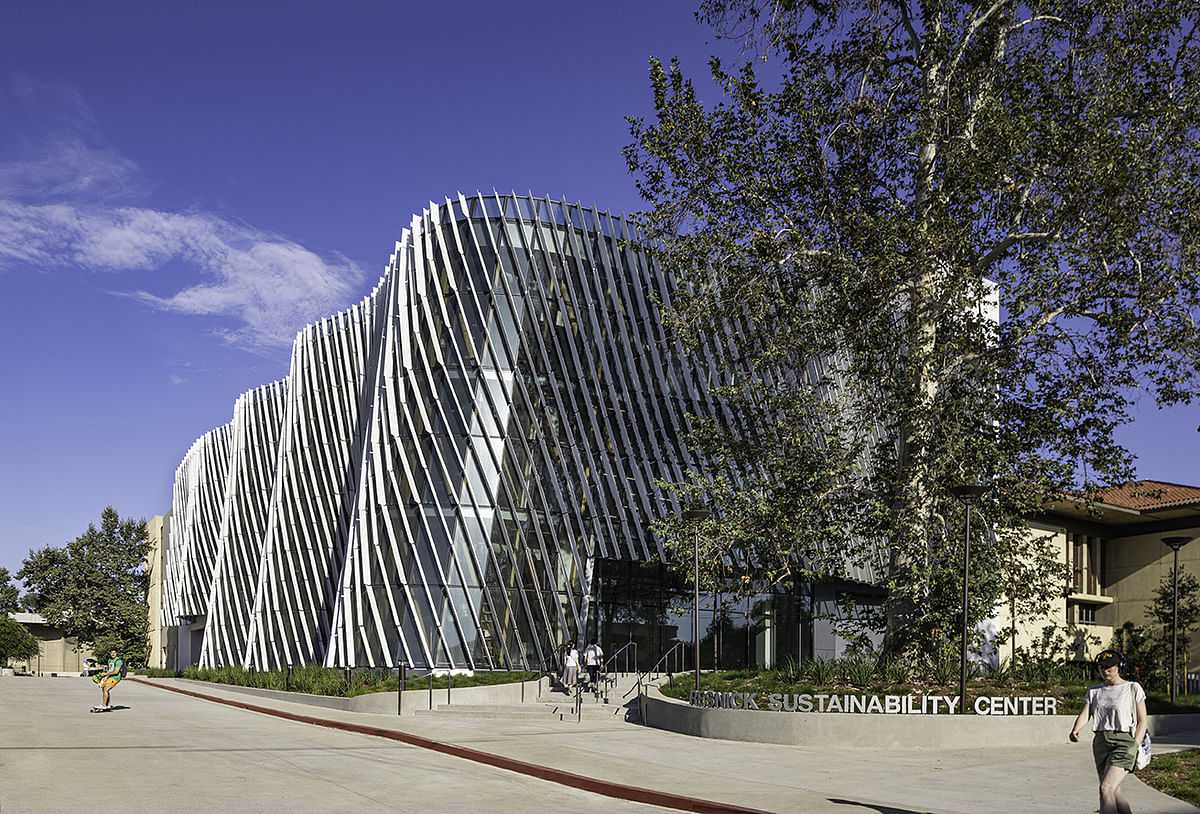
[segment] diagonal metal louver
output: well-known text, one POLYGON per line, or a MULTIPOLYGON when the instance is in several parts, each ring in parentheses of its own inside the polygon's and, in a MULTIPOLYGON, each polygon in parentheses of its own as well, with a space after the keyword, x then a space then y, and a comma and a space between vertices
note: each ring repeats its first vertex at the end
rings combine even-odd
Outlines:
POLYGON ((417 666, 494 669, 542 666, 552 660, 557 644, 581 637, 588 624, 595 559, 659 560, 663 551, 649 528, 652 519, 677 510, 655 484, 656 479, 680 481, 693 462, 682 441, 688 413, 708 413, 705 372, 690 368, 665 335, 655 302, 671 302, 671 283, 642 250, 629 223, 594 209, 531 197, 477 195, 433 204, 406 229, 377 288, 355 307, 307 328, 297 335, 288 378, 240 397, 231 423, 198 439, 177 470, 164 604, 164 624, 206 618, 200 663, 276 668, 290 664, 389 666, 401 661, 417 666))
POLYGON ((256 587, 267 520, 266 513, 273 484, 286 389, 284 382, 277 382, 242 395, 235 404, 227 482, 225 488, 217 547, 219 554, 215 565, 207 608, 209 636, 204 641, 204 662, 212 664, 241 663, 247 642, 251 609, 245 598, 252 595, 256 587))

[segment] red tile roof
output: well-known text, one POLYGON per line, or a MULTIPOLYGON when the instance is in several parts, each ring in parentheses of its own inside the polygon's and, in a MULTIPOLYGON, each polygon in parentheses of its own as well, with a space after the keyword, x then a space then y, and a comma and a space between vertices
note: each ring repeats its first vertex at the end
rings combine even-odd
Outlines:
POLYGON ((1098 497, 1099 502, 1123 508, 1142 511, 1184 506, 1200 503, 1200 487, 1183 485, 1151 480, 1141 480, 1102 491, 1098 497))

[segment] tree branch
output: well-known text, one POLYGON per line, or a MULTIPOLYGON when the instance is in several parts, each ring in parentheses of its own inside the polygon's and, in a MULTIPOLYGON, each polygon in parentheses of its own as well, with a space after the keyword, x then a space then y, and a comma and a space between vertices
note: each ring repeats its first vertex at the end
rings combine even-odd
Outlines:
POLYGON ((1017 245, 1033 242, 1039 242, 1061 236, 1059 230, 1054 231, 1038 232, 1010 233, 1002 241, 991 249, 972 265, 972 274, 977 276, 983 274, 985 270, 1006 253, 1010 249, 1017 245))

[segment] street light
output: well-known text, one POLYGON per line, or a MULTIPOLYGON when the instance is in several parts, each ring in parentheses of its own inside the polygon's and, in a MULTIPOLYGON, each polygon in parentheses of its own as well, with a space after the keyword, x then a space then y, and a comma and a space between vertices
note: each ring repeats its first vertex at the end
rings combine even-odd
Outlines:
POLYGON ((970 536, 971 510, 973 503, 985 494, 988 489, 985 485, 965 484, 950 488, 950 492, 966 506, 965 534, 965 543, 963 561, 963 587, 960 659, 959 712, 964 715, 967 711, 966 686, 967 668, 968 626, 970 536))
POLYGON ((694 523, 694 586, 693 631, 694 666, 695 680, 694 689, 699 692, 700 684, 700 641, 699 608, 699 553, 700 523, 710 517, 710 511, 704 508, 692 508, 684 511, 682 516, 684 520, 690 523, 694 523))
POLYGON ((1162 538, 1162 542, 1173 550, 1173 611, 1172 634, 1172 650, 1170 688, 1170 697, 1172 705, 1176 703, 1177 691, 1177 655, 1178 611, 1178 561, 1179 549, 1194 538, 1187 536, 1170 536, 1162 538))

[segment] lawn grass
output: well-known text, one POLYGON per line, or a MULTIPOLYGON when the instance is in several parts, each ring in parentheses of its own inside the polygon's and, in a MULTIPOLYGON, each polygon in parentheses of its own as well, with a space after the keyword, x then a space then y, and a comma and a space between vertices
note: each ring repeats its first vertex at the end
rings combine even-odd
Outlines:
POLYGON ((1147 767, 1137 772, 1137 776, 1148 785, 1165 794, 1193 805, 1200 807, 1200 750, 1189 750, 1185 751, 1155 755, 1147 767))

